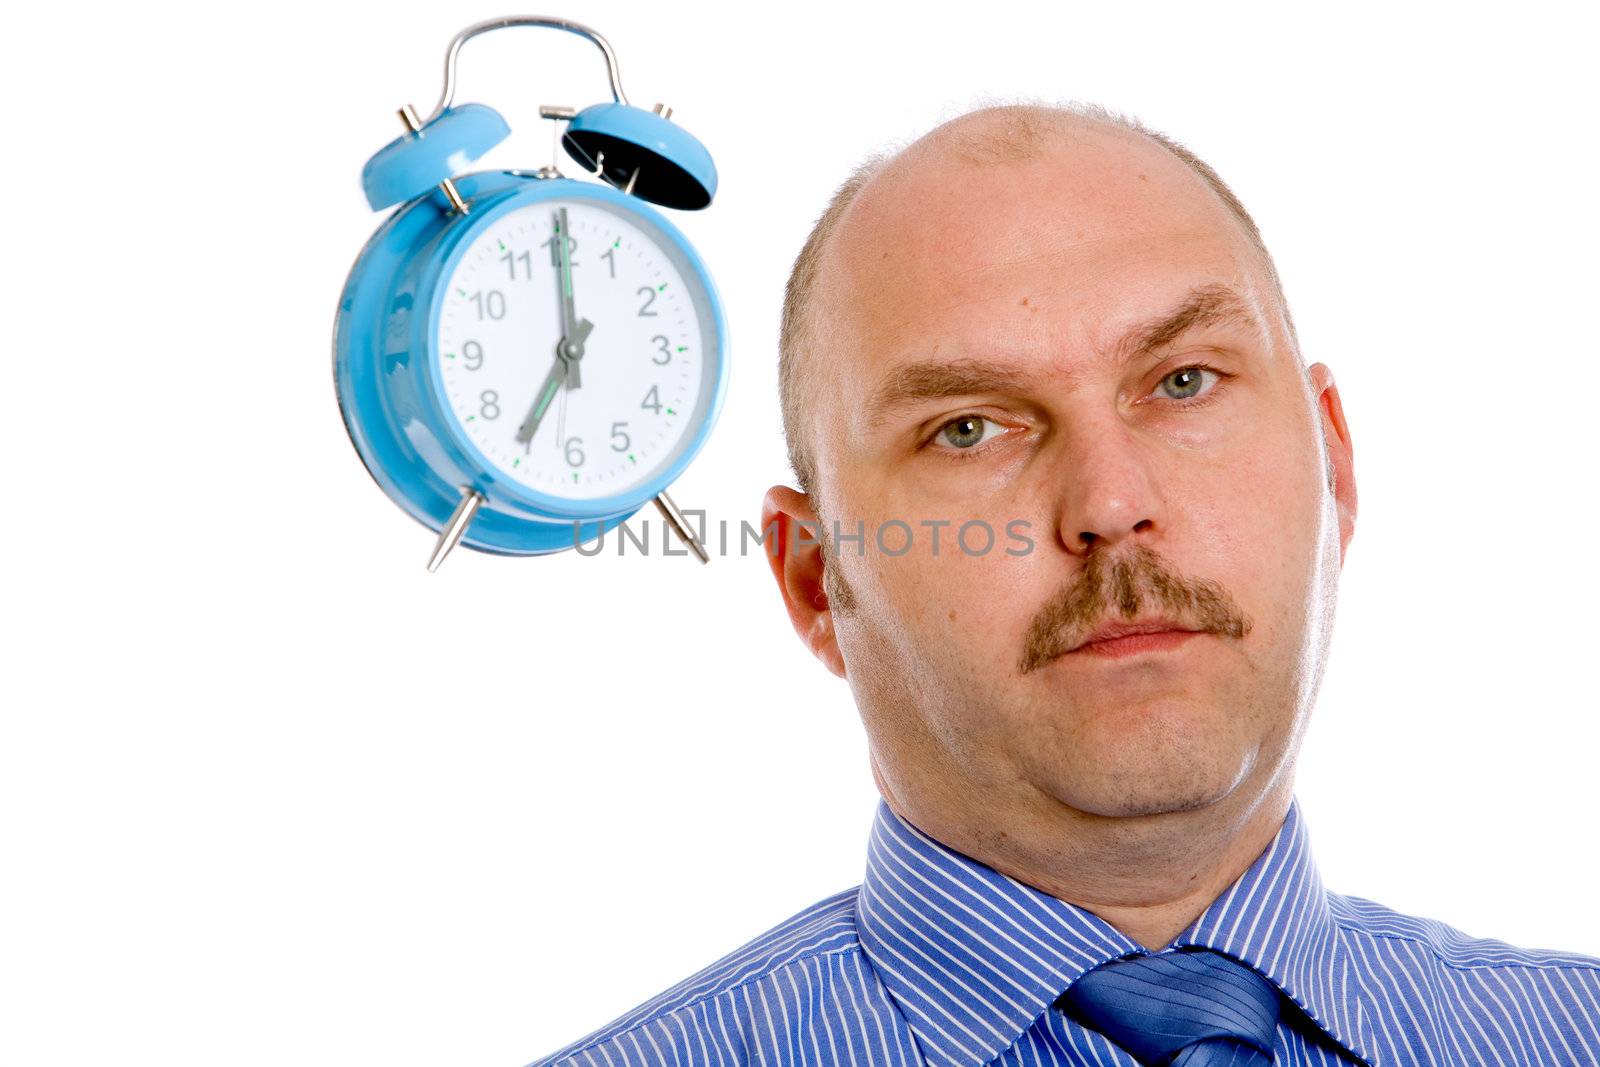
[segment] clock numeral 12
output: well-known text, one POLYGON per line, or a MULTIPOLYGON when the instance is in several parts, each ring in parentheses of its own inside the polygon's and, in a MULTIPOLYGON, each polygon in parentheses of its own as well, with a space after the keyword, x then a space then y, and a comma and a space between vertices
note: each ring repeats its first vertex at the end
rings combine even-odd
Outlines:
MULTIPOLYGON (((551 257, 551 266, 560 268, 560 253, 556 244, 557 236, 553 235, 541 243, 541 247, 549 246, 551 257)), ((578 262, 573 256, 579 243, 576 238, 569 235, 567 239, 568 259, 569 264, 574 267, 578 266, 578 262)))

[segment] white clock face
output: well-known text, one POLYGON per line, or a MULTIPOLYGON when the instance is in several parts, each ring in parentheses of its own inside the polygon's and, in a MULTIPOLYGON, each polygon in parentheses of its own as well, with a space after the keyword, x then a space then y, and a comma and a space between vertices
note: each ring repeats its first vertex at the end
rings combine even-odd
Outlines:
POLYGON ((450 410, 466 435, 502 474, 529 489, 573 500, 608 498, 633 489, 673 459, 705 418, 710 400, 707 361, 716 358, 709 298, 680 250, 648 224, 594 201, 572 198, 547 200, 506 213, 473 239, 442 289, 435 350, 450 410), (558 234, 565 213, 567 264, 562 264, 558 234), (570 315, 563 277, 570 277, 570 315))

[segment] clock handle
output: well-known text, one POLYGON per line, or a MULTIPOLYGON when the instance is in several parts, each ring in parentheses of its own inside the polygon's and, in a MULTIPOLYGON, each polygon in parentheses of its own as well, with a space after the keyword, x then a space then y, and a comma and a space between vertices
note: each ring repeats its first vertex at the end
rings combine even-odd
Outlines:
POLYGON ((461 489, 462 497, 441 532, 427 564, 427 571, 433 573, 460 541, 472 519, 486 498, 472 487, 463 485, 461 489))
POLYGON ((507 16, 483 21, 469 26, 456 35, 447 49, 443 90, 434 110, 423 124, 430 122, 442 115, 453 103, 455 91, 457 56, 465 41, 480 34, 504 28, 524 26, 549 28, 563 30, 589 39, 601 50, 605 59, 614 100, 626 106, 628 102, 621 85, 619 65, 615 54, 608 42, 594 29, 571 20, 541 16, 507 16))
POLYGON ((694 534, 680 511, 664 489, 654 497, 654 503, 668 523, 699 559, 704 564, 709 562, 709 553, 694 534))

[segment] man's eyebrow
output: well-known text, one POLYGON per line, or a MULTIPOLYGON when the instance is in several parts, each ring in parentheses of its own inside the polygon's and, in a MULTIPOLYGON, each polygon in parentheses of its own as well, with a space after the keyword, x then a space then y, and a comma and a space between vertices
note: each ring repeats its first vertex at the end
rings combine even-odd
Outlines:
MULTIPOLYGON (((876 388, 865 405, 866 425, 874 428, 888 419, 897 409, 927 400, 992 392, 1022 392, 1032 381, 1031 377, 1010 363, 970 357, 943 361, 910 363, 894 369, 876 388)), ((1124 364, 1169 345, 1193 328, 1227 322, 1251 323, 1255 320, 1246 301, 1232 288, 1217 283, 1193 287, 1177 307, 1128 331, 1114 349, 1124 364)))
POLYGON ((1254 317, 1247 302, 1232 288, 1218 283, 1194 287, 1176 308, 1129 331, 1118 344, 1116 350, 1124 364, 1142 356, 1151 354, 1175 341, 1188 331, 1197 327, 1227 322, 1254 323, 1254 317))
POLYGON ((876 388, 865 405, 866 422, 870 428, 886 420, 896 409, 925 400, 992 392, 1019 392, 1031 379, 1012 364, 974 358, 906 364, 891 372, 876 388))

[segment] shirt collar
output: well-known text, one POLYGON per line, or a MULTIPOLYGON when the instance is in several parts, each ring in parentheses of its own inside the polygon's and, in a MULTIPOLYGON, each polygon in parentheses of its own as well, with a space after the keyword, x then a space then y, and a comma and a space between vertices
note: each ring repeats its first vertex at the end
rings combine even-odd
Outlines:
MULTIPOLYGON (((934 1067, 963 1067, 990 1062, 1015 1043, 1077 977, 1106 961, 1148 951, 1095 914, 1042 892, 941 844, 898 816, 880 799, 869 843, 866 874, 859 893, 857 924, 861 945, 934 1067)), ((1262 972, 1344 1049, 1371 1064, 1372 1034, 1355 998, 1350 962, 1331 916, 1296 798, 1274 839, 1246 871, 1166 947, 1203 946, 1232 955, 1262 972)))

